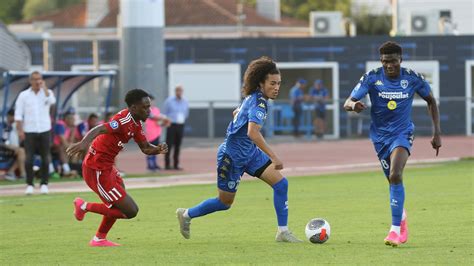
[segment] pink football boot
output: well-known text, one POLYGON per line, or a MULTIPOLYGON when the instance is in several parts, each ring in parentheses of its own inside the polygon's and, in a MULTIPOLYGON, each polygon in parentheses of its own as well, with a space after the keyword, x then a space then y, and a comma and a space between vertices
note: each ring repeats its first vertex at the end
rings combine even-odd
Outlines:
POLYGON ((106 247, 121 246, 120 244, 109 241, 105 239, 102 239, 97 241, 93 239, 89 242, 89 246, 94 247, 106 247))
POLYGON ((408 231, 407 218, 407 214, 405 208, 404 210, 404 215, 402 215, 406 218, 402 220, 400 226, 400 237, 399 239, 401 243, 406 243, 408 239, 408 231))
POLYGON ((82 221, 87 211, 81 209, 82 204, 83 206, 84 200, 78 197, 73 201, 74 209, 74 214, 75 218, 79 221, 82 221))
POLYGON ((396 232, 392 231, 390 231, 388 235, 384 240, 385 244, 387 245, 391 245, 392 247, 396 247, 400 245, 400 237, 396 232))

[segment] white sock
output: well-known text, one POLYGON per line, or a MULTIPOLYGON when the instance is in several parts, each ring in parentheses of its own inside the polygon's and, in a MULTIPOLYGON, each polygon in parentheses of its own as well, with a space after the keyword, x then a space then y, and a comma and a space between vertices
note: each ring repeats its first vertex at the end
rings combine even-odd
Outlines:
POLYGON ((394 231, 395 232, 399 235, 400 235, 400 226, 396 226, 392 225, 390 231, 394 231))
POLYGON ((93 239, 95 241, 102 241, 105 239, 101 239, 96 236, 94 236, 93 239))
POLYGON ((53 163, 49 163, 49 173, 54 173, 55 171, 55 169, 53 163))
POLYGON ((405 209, 404 208, 402 216, 402 221, 406 220, 406 216, 407 218, 406 213, 405 209))
POLYGON ((71 170, 69 165, 68 163, 64 163, 63 165, 62 163, 63 172, 66 173, 70 173, 71 170))
POLYGON ((183 217, 191 219, 191 218, 188 213, 188 209, 187 208, 183 214, 183 217))
POLYGON ((289 226, 278 226, 278 232, 284 232, 289 230, 288 227, 289 226))
POLYGON ((79 207, 83 210, 86 211, 87 202, 83 202, 83 204, 79 207))

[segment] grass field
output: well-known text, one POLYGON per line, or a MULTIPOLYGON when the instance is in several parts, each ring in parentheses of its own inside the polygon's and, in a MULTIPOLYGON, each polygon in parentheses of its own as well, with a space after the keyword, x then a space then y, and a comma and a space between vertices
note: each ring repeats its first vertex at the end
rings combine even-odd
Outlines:
POLYGON ((83 222, 76 222, 72 214, 72 200, 79 195, 90 201, 98 201, 93 193, 40 195, 28 197, 0 197, 0 265, 50 264, 139 264, 274 264, 301 265, 327 263, 360 264, 418 264, 422 263, 459 265, 473 263, 473 180, 474 161, 469 160, 420 168, 409 168, 405 170, 406 204, 408 214, 410 234, 408 243, 398 248, 386 247, 382 242, 389 228, 390 216, 388 197, 388 187, 381 171, 352 174, 345 174, 290 178, 290 227, 299 237, 304 238, 304 227, 307 221, 315 217, 323 217, 331 223, 332 234, 328 242, 322 245, 315 245, 308 242, 295 244, 275 243, 276 221, 272 201, 272 190, 262 182, 244 182, 240 185, 235 204, 230 210, 194 220, 191 227, 192 238, 186 241, 180 236, 174 212, 177 207, 188 207, 216 194, 214 185, 202 185, 133 190, 129 191, 141 208, 138 217, 132 220, 119 220, 109 235, 109 239, 121 243, 123 247, 107 248, 92 248, 87 246, 100 221, 100 216, 89 213, 83 222))

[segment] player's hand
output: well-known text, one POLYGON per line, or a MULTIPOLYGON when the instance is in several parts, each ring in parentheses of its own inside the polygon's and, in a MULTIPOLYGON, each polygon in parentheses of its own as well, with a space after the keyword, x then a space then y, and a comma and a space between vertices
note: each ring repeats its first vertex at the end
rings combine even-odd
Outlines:
POLYGON ((168 152, 168 147, 166 143, 161 143, 157 145, 157 149, 159 150, 158 154, 164 154, 168 152))
POLYGON ((432 138, 431 142, 432 148, 436 150, 436 155, 437 157, 439 153, 439 149, 442 145, 441 140, 441 138, 439 134, 435 134, 432 138))
POLYGON ((363 110, 367 108, 367 106, 363 103, 359 101, 356 102, 355 101, 352 107, 353 111, 357 113, 359 113, 363 111, 363 110))
POLYGON ((283 162, 277 157, 273 158, 272 159, 272 163, 274 164, 275 170, 282 170, 283 168, 283 162))
POLYGON ((163 126, 165 127, 169 127, 171 124, 171 120, 167 118, 164 118, 163 121, 163 126))
POLYGON ((88 149, 88 147, 83 144, 82 141, 80 142, 71 144, 66 150, 67 155, 71 158, 83 158, 86 153, 88 149))

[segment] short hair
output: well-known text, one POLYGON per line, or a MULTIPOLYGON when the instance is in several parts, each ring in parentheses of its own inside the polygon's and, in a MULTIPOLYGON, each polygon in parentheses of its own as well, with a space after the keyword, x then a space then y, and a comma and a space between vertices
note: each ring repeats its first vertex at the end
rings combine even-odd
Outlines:
POLYGON ((253 93, 259 88, 259 84, 265 81, 268 74, 281 74, 275 63, 270 57, 263 56, 254 60, 250 63, 244 75, 244 82, 242 90, 244 95, 247 96, 253 93))
POLYGON ((30 79, 31 79, 33 75, 38 74, 41 76, 43 75, 38 71, 34 71, 30 73, 29 78, 30 79))
POLYGON ((149 97, 149 95, 146 91, 139 89, 133 89, 129 91, 128 91, 125 97, 125 101, 128 107, 130 107, 135 104, 140 103, 144 97, 149 97))
POLYGON ((96 113, 92 113, 88 116, 88 120, 92 119, 93 118, 99 118, 97 114, 96 113))
POLYGON ((8 109, 7 115, 12 116, 14 116, 15 110, 14 109, 10 109, 9 111, 8 109))
POLYGON ((398 43, 390 41, 386 41, 388 42, 383 43, 379 48, 380 55, 387 54, 397 54, 402 55, 402 49, 401 47, 398 43))

